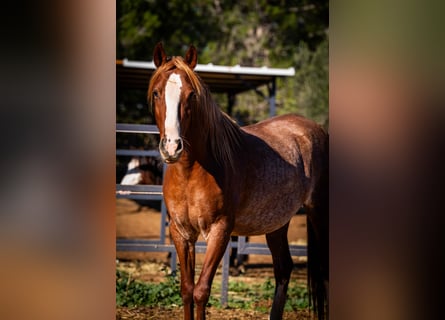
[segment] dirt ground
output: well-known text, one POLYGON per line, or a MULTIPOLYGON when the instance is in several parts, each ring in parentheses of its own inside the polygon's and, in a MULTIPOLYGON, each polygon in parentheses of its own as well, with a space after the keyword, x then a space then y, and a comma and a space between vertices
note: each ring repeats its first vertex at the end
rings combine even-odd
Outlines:
MULTIPOLYGON (((171 320, 182 319, 183 316, 181 308, 171 309, 167 309, 152 307, 138 307, 134 308, 118 308, 116 316, 116 320, 130 319, 137 320, 160 319, 171 320)), ((207 309, 206 318, 210 320, 222 320, 220 319, 229 320, 264 320, 269 319, 269 315, 257 312, 232 309, 217 309, 212 307, 207 309)), ((311 319, 310 315, 308 311, 301 311, 297 313, 292 313, 286 312, 283 316, 283 320, 304 320, 311 319)))
MULTIPOLYGON (((139 207, 134 201, 126 199, 116 199, 116 234, 117 238, 159 239, 160 213, 153 209, 145 207, 139 207)), ((116 252, 117 266, 131 273, 133 277, 144 281, 153 282, 162 281, 169 270, 169 261, 167 253, 143 252, 116 252)), ((116 311, 116 319, 182 319, 182 308, 167 308, 149 307, 123 308, 119 307, 116 311)), ((263 283, 265 278, 273 278, 273 270, 271 257, 263 255, 249 255, 249 260, 244 274, 237 276, 237 280, 247 283, 263 283)), ((211 306, 208 310, 208 319, 230 319, 234 320, 243 319, 251 320, 256 319, 268 319, 268 314, 259 312, 230 309, 218 309, 211 306)), ((291 221, 289 229, 288 237, 290 244, 306 244, 306 216, 297 214, 291 221)), ((291 281, 297 281, 301 283, 306 283, 306 276, 305 257, 294 257, 294 268, 291 281)), ((283 319, 310 319, 309 313, 303 310, 296 313, 285 313, 283 319)), ((196 260, 197 266, 198 276, 204 254, 197 254, 196 260)), ((265 243, 265 236, 250 237, 251 242, 265 243)), ((221 269, 219 269, 213 281, 221 281, 221 269)))

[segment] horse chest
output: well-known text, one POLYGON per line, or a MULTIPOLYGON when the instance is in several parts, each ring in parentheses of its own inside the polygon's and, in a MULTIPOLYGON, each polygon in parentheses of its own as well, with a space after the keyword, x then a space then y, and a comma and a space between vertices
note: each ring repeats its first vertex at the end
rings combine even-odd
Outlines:
POLYGON ((204 185, 191 182, 177 185, 174 194, 169 193, 165 194, 165 198, 168 210, 172 221, 176 226, 178 230, 185 239, 191 240, 196 239, 200 233, 206 241, 211 227, 211 226, 221 212, 223 205, 223 197, 220 189, 211 185, 204 185))

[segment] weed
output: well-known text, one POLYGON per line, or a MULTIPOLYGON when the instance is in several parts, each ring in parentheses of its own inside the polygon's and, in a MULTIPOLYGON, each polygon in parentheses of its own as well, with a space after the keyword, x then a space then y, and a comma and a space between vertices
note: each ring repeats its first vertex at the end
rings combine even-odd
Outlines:
POLYGON ((150 306, 154 305, 159 306, 175 306, 182 305, 179 282, 176 277, 167 276, 165 281, 160 283, 147 283, 135 280, 131 278, 131 274, 125 273, 127 272, 116 270, 116 304, 119 306, 124 306, 128 307, 135 306, 150 306))
MULTIPOLYGON (((179 279, 174 276, 166 276, 165 281, 158 283, 147 283, 133 279, 130 274, 124 271, 116 270, 116 305, 128 307, 137 306, 153 306, 176 307, 182 305, 179 279)), ((268 278, 261 284, 249 284, 239 281, 229 281, 229 300, 228 304, 230 308, 249 310, 254 310, 267 313, 270 308, 274 296, 275 284, 272 279, 268 278)), ((306 287, 291 281, 287 294, 288 298, 285 305, 285 311, 290 311, 300 309, 308 308, 308 293, 306 287)), ((220 297, 221 287, 215 283, 212 289, 212 294, 209 300, 209 305, 214 307, 221 308, 220 297)))

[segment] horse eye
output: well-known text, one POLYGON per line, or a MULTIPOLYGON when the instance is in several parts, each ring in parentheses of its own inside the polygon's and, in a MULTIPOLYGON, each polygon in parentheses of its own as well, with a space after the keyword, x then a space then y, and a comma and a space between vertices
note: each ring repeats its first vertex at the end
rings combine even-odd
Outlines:
POLYGON ((153 91, 153 98, 155 98, 155 99, 159 97, 159 95, 158 91, 154 90, 156 91, 153 91))

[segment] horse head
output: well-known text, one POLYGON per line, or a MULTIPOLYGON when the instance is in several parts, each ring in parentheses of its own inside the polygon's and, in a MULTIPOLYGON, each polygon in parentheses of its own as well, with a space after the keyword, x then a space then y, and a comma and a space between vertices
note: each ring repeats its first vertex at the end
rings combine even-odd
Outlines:
POLYGON ((155 120, 160 132, 160 141, 159 148, 161 156, 166 163, 173 163, 178 161, 184 150, 183 134, 186 130, 190 120, 190 108, 196 94, 199 89, 199 83, 193 71, 197 63, 197 49, 191 44, 184 58, 180 57, 167 57, 162 44, 158 43, 154 49, 153 60, 157 69, 151 78, 148 93, 148 97, 149 104, 154 108, 155 120))

